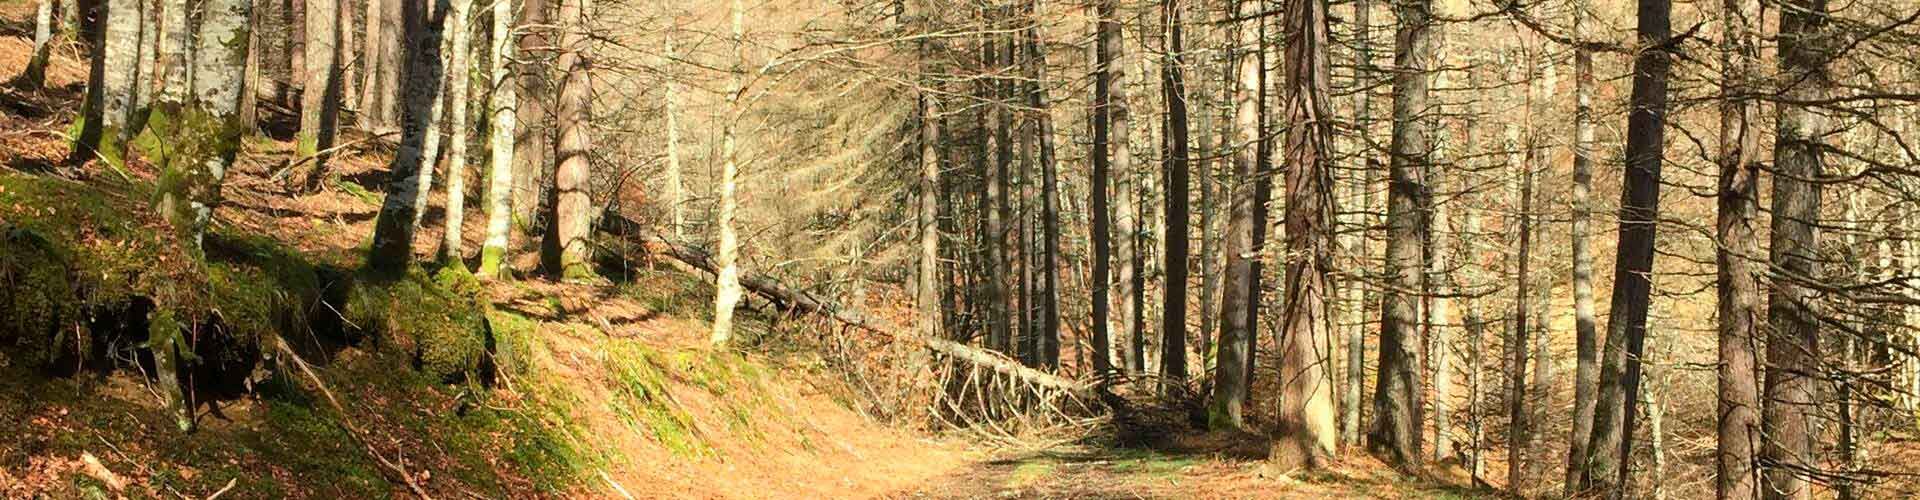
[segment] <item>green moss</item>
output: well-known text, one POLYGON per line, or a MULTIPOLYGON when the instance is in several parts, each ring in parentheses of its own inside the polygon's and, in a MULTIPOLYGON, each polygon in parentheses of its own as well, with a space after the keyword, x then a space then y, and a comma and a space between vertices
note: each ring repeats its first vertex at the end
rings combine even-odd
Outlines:
POLYGON ((659 443, 678 455, 693 457, 710 455, 715 452, 697 435, 692 418, 681 410, 668 391, 668 378, 662 367, 657 353, 639 344, 622 342, 611 345, 607 350, 607 367, 615 382, 615 396, 610 403, 614 412, 634 427, 646 431, 659 443))
POLYGON ((537 330, 538 324, 534 321, 515 313, 498 310, 493 310, 486 313, 495 338, 495 349, 493 356, 496 367, 509 376, 525 376, 530 374, 534 356, 545 350, 537 330))
POLYGON ((74 283, 65 260, 47 239, 31 230, 0 225, 0 285, 0 313, 11 320, 0 323, 0 349, 12 350, 31 366, 47 367, 63 363, 63 357, 78 362, 89 344, 84 329, 68 327, 83 321, 75 296, 74 283))
POLYGON ((459 266, 448 266, 430 277, 424 269, 414 268, 398 278, 383 278, 372 273, 362 273, 349 299, 345 314, 349 323, 363 335, 386 336, 395 340, 394 345, 409 347, 417 367, 429 375, 451 380, 477 373, 490 349, 486 311, 490 309, 481 284, 459 266))
POLYGON ((335 187, 370 205, 377 205, 381 203, 382 199, 380 196, 369 191, 364 187, 349 180, 341 179, 336 178, 332 181, 335 187))

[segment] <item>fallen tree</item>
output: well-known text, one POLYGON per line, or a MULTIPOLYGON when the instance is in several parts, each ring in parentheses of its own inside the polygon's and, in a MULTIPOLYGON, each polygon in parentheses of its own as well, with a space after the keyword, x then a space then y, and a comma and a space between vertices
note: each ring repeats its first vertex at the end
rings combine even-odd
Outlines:
MULTIPOLYGON (((1097 395, 1094 386, 1027 367, 1004 355, 947 340, 897 332, 911 331, 838 304, 830 299, 792 288, 764 275, 742 272, 741 283, 745 288, 785 308, 818 315, 848 326, 902 341, 916 342, 937 353, 1017 379, 1038 387, 1066 392, 1078 397, 1091 398, 1097 395)), ((718 267, 706 251, 684 243, 670 240, 622 216, 607 214, 600 219, 599 228, 603 232, 663 250, 666 256, 708 273, 717 273, 718 267)))

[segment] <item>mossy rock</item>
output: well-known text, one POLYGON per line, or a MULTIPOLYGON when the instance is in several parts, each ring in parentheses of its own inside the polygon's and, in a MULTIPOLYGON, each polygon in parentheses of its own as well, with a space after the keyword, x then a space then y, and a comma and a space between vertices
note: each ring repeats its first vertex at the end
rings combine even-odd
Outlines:
POLYGON ((84 321, 75 296, 72 274, 66 261, 46 239, 30 230, 0 225, 0 311, 9 321, 0 322, 0 350, 12 352, 16 359, 36 368, 63 368, 77 365, 89 350, 86 329, 72 327, 84 321))
POLYGON ((383 277, 371 272, 362 273, 350 296, 346 312, 347 320, 360 335, 383 338, 412 355, 416 368, 429 375, 452 381, 474 376, 486 376, 482 369, 494 347, 494 340, 486 314, 490 307, 479 281, 459 266, 449 266, 431 275, 423 269, 413 268, 400 277, 383 277))

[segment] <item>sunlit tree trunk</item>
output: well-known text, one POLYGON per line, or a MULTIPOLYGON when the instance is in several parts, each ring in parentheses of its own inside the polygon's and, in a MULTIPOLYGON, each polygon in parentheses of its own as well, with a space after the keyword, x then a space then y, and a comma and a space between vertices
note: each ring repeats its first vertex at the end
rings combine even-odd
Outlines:
POLYGON ((1100 0, 1097 7, 1099 17, 1096 28, 1093 98, 1090 111, 1092 135, 1092 173, 1089 181, 1091 221, 1089 242, 1093 252, 1089 282, 1092 298, 1092 363, 1095 373, 1101 376, 1110 375, 1113 369, 1114 335, 1111 331, 1114 319, 1111 314, 1109 266, 1113 258, 1110 207, 1108 200, 1108 187, 1115 168, 1114 132, 1121 129, 1114 126, 1110 111, 1115 97, 1112 93, 1115 78, 1113 71, 1117 57, 1106 42, 1106 32, 1109 24, 1115 24, 1113 0, 1100 0))
POLYGON ((1284 5, 1285 51, 1281 95, 1284 122, 1292 123, 1285 144, 1286 172, 1286 237, 1284 292, 1279 334, 1280 352, 1279 426, 1273 459, 1285 469, 1301 465, 1321 467, 1331 459, 1337 439, 1333 396, 1331 310, 1327 299, 1328 277, 1334 251, 1330 212, 1334 186, 1332 163, 1333 127, 1326 0, 1287 0, 1284 5))
POLYGON ((1116 297, 1115 337, 1112 341, 1113 349, 1128 374, 1136 374, 1141 370, 1140 341, 1141 329, 1138 296, 1138 215, 1140 211, 1134 184, 1134 173, 1130 142, 1131 135, 1130 108, 1127 101, 1126 56, 1123 19, 1114 0, 1101 0, 1098 6, 1098 40, 1102 53, 1101 63, 1105 78, 1106 99, 1101 105, 1108 122, 1108 151, 1115 212, 1113 231, 1110 236, 1117 245, 1112 258, 1119 263, 1116 297))
POLYGON ((412 245, 417 227, 416 220, 421 200, 428 194, 422 187, 422 177, 429 175, 431 157, 427 153, 427 141, 433 134, 435 111, 439 106, 443 75, 439 26, 427 23, 407 37, 414 51, 410 59, 418 64, 409 71, 406 87, 401 142, 389 169, 390 179, 387 194, 376 222, 374 236, 368 258, 368 266, 376 271, 395 274, 403 272, 412 260, 412 245))
MULTIPOLYGON (((1527 496, 1531 490, 1526 466, 1531 463, 1524 454, 1533 451, 1532 427, 1535 423, 1529 411, 1529 383, 1528 376, 1530 307, 1532 299, 1529 291, 1531 241, 1533 236, 1534 166, 1523 159, 1530 157, 1530 142, 1522 138, 1521 125, 1510 119, 1506 127, 1505 147, 1508 160, 1507 170, 1519 179, 1518 209, 1516 213, 1518 244, 1515 258, 1513 328, 1508 344, 1507 387, 1509 457, 1508 462, 1509 492, 1517 496, 1527 496)), ((1518 55, 1512 60, 1506 61, 1508 70, 1507 84, 1532 86, 1531 56, 1518 55), (1519 69, 1524 63, 1526 70, 1519 69)))
POLYGON ((509 1, 497 1, 492 4, 491 71, 492 91, 488 109, 491 120, 490 131, 489 185, 487 191, 487 224, 477 274, 484 277, 498 276, 508 253, 512 212, 512 193, 515 173, 513 163, 516 141, 516 109, 518 105, 517 88, 509 61, 515 57, 512 29, 515 14, 509 1))
MULTIPOLYGON (((1598 380, 1599 343, 1592 282, 1592 258, 1589 242, 1592 207, 1591 196, 1595 131, 1592 102, 1594 90, 1593 56, 1589 48, 1577 44, 1574 48, 1575 95, 1570 238, 1576 345, 1575 396, 1569 440, 1568 465, 1564 479, 1564 493, 1570 496, 1574 493, 1586 468, 1585 459, 1592 429, 1598 380)), ((1584 42, 1592 35, 1588 1, 1580 0, 1573 9, 1574 40, 1584 42)))
POLYGON ((1635 58, 1625 154, 1627 162, 1623 177, 1615 277, 1607 335, 1603 353, 1593 431, 1588 447, 1588 471, 1581 483, 1595 494, 1614 495, 1624 484, 1632 435, 1640 372, 1640 356, 1643 351, 1651 288, 1660 177, 1663 155, 1669 61, 1664 44, 1670 40, 1670 0, 1638 0, 1638 43, 1652 48, 1640 51, 1635 58))
POLYGON ((1399 25, 1396 32, 1390 172, 1386 222, 1387 239, 1383 292, 1379 371, 1374 398, 1374 415, 1368 439, 1370 449, 1397 467, 1410 468, 1420 460, 1417 435, 1421 428, 1415 406, 1421 389, 1417 351, 1421 343, 1418 327, 1420 320, 1414 290, 1418 290, 1425 260, 1422 243, 1426 236, 1421 213, 1427 186, 1421 174, 1428 161, 1429 132, 1422 116, 1428 106, 1429 82, 1426 74, 1433 46, 1429 32, 1432 6, 1430 0, 1412 0, 1396 4, 1399 25))
MULTIPOLYGON (((1813 306, 1819 294, 1806 282, 1822 278, 1819 222, 1823 186, 1816 179, 1823 174, 1823 143, 1829 126, 1823 116, 1811 105, 1782 102, 1777 105, 1769 258, 1775 275, 1768 302, 1768 339, 1765 365, 1762 463, 1767 464, 1762 497, 1773 499, 1803 499, 1813 497, 1812 470, 1821 466, 1813 441, 1817 434, 1809 414, 1817 412, 1820 362, 1819 324, 1821 320, 1813 306)), ((1782 74, 1780 95, 1791 100, 1806 101, 1827 98, 1829 85, 1826 52, 1827 0, 1794 0, 1781 8, 1779 27, 1779 68, 1782 74)))
POLYGON ((443 241, 440 256, 445 260, 456 263, 464 259, 465 174, 467 169, 468 129, 468 99, 471 77, 469 73, 471 57, 471 0, 452 0, 449 18, 452 32, 447 104, 449 108, 449 157, 445 190, 446 194, 443 241))
MULTIPOLYGON (((670 213, 669 221, 676 239, 685 241, 687 224, 686 215, 687 191, 684 185, 679 142, 679 87, 677 77, 669 73, 662 84, 664 96, 663 100, 666 131, 666 167, 664 173, 667 190, 666 202, 670 213)), ((675 27, 670 27, 663 36, 665 47, 666 59, 663 72, 676 63, 675 27)), ((937 114, 937 103, 931 105, 936 113, 924 116, 930 119, 937 114)), ((923 159, 922 162, 932 161, 937 174, 937 159, 923 159)), ((925 156, 930 145, 923 145, 921 155, 925 156)), ((933 137, 938 138, 937 125, 933 137)))
POLYGON ((41 0, 36 8, 33 36, 33 51, 25 68, 15 79, 15 83, 29 89, 37 89, 43 87, 45 82, 45 70, 50 56, 51 40, 56 31, 53 16, 54 0, 41 0))
MULTIPOLYGON (((918 97, 919 138, 917 160, 919 167, 917 214, 919 257, 916 297, 918 307, 919 334, 927 338, 939 338, 940 313, 940 239, 939 214, 941 171, 937 150, 940 140, 938 95, 933 92, 933 66, 931 62, 931 42, 923 40, 916 43, 921 73, 918 83, 921 87, 918 97)), ((676 232, 682 220, 680 216, 677 156, 672 156, 670 162, 671 201, 676 232)), ((920 29, 931 31, 933 27, 928 21, 936 12, 931 6, 922 5, 920 15, 923 19, 920 29)), ((670 139, 676 134, 670 130, 670 139)))
MULTIPOLYGON (((204 0, 194 61, 195 84, 190 90, 191 101, 161 101, 168 108, 173 124, 188 133, 177 134, 178 153, 157 160, 166 181, 155 185, 153 208, 178 236, 198 251, 220 197, 221 186, 239 151, 240 136, 248 125, 237 121, 248 48, 251 2, 247 0, 204 0)), ((180 387, 178 373, 192 349, 176 321, 158 321, 149 339, 149 347, 155 354, 157 378, 179 428, 185 432, 193 427, 193 402, 180 387)))
POLYGON ((744 90, 746 48, 744 38, 744 23, 745 9, 741 0, 730 0, 731 31, 730 35, 735 57, 726 95, 726 115, 724 122, 722 151, 724 162, 720 182, 720 203, 717 222, 718 240, 715 310, 711 339, 714 345, 724 345, 731 340, 734 309, 742 296, 738 265, 738 237, 734 226, 738 203, 736 196, 738 169, 736 138, 738 123, 742 116, 741 95, 744 90))
POLYGON ((1234 46, 1229 60, 1236 76, 1230 95, 1235 107, 1232 122, 1233 151, 1233 179, 1230 189, 1230 213, 1224 241, 1226 263, 1220 317, 1222 326, 1216 347, 1218 351, 1208 425, 1215 429, 1240 428, 1244 426, 1244 407, 1248 394, 1248 341, 1256 325, 1251 324, 1255 305, 1251 294, 1255 270, 1254 235, 1256 200, 1254 171, 1259 151, 1254 147, 1260 140, 1261 109, 1257 102, 1260 90, 1260 51, 1264 49, 1257 26, 1260 21, 1251 15, 1260 10, 1259 3, 1249 0, 1235 0, 1234 5, 1234 46))
POLYGON ((1060 227, 1059 185, 1054 140, 1055 133, 1050 110, 1050 101, 1044 84, 1047 80, 1045 43, 1036 15, 1038 0, 1030 0, 1026 5, 1029 22, 1025 44, 1025 67, 1028 79, 1026 85, 1027 101, 1035 120, 1033 133, 1038 136, 1038 157, 1041 180, 1040 192, 1042 241, 1043 249, 1040 269, 1042 282, 1040 324, 1042 364, 1049 368, 1058 368, 1060 352, 1060 292, 1059 263, 1061 258, 1059 237, 1060 227))
POLYGON ((512 204, 515 222, 530 243, 538 240, 535 220, 540 209, 543 190, 550 170, 549 159, 553 152, 550 128, 548 96, 554 95, 548 73, 548 58, 552 56, 549 0, 522 0, 518 27, 519 93, 522 97, 516 110, 516 139, 512 204))
MULTIPOLYGON (((403 44, 409 43, 406 39, 402 0, 367 0, 366 17, 366 37, 367 43, 363 44, 363 79, 361 100, 357 115, 360 127, 369 131, 382 132, 394 130, 405 117, 400 100, 405 91, 403 82, 408 54, 403 44)), ((417 65, 411 71, 418 71, 417 65)))
MULTIPOLYGON (((125 143, 136 131, 131 129, 140 94, 146 92, 146 86, 140 84, 139 59, 142 46, 141 42, 147 31, 147 3, 141 0, 106 0, 105 45, 98 48, 105 60, 103 112, 101 118, 103 138, 112 141, 102 146, 109 158, 117 159, 125 143)), ((232 83, 238 85, 241 79, 235 79, 232 83)))
POLYGON ((318 187, 330 156, 327 152, 333 145, 342 97, 340 52, 342 32, 340 22, 349 17, 349 11, 343 7, 343 0, 305 0, 305 28, 304 87, 301 103, 300 126, 295 153, 298 158, 312 157, 311 173, 306 180, 306 189, 311 190, 318 187))

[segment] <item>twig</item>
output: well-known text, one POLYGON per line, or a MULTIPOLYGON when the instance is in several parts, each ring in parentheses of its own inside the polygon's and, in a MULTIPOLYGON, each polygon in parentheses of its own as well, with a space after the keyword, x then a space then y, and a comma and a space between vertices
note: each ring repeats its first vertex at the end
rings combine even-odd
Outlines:
POLYGON ((364 436, 364 432, 351 422, 344 407, 305 361, 286 344, 285 339, 276 339, 276 347, 296 365, 315 385, 339 415, 341 425, 349 431, 348 435, 361 445, 369 455, 387 469, 399 476, 401 482, 422 499, 431 500, 432 498, 414 479, 404 466, 390 461, 380 454, 364 436))
POLYGON ((237 478, 233 478, 228 481, 224 487, 207 497, 207 500, 216 500, 223 495, 236 486, 237 482, 237 478))

